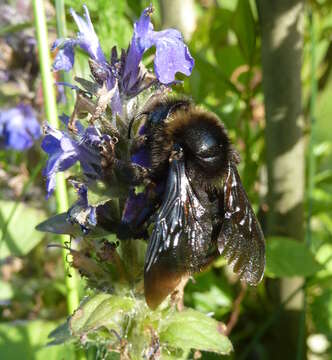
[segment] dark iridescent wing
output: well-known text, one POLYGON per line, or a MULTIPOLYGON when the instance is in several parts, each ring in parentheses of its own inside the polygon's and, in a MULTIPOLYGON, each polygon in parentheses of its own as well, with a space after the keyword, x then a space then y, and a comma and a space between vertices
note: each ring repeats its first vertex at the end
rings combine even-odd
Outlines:
POLYGON ((224 217, 220 234, 218 238, 218 246, 219 252, 225 256, 233 268, 233 271, 239 274, 241 279, 252 285, 256 285, 262 278, 265 266, 265 245, 264 236, 259 223, 250 204, 235 165, 229 163, 224 179, 223 196, 224 217))
POLYGON ((208 264, 211 258, 212 247, 211 246, 211 239, 212 225, 206 209, 202 205, 193 190, 185 173, 185 165, 183 160, 172 160, 170 167, 163 200, 156 217, 155 224, 148 246, 145 262, 144 283, 146 301, 151 308, 157 307, 167 295, 171 293, 180 282, 182 277, 197 271, 208 264))

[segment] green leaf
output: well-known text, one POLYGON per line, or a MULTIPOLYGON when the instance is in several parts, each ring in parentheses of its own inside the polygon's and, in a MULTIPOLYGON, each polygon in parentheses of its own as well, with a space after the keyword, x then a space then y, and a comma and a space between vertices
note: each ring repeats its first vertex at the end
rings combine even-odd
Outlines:
POLYGON ((266 275, 274 278, 279 277, 308 276, 312 275, 322 268, 320 264, 315 259, 313 255, 305 244, 285 237, 271 237, 267 239, 266 246, 266 275))
POLYGON ((1 280, 0 281, 0 301, 4 301, 8 300, 12 298, 14 293, 12 286, 9 282, 1 280))
POLYGON ((51 332, 48 337, 52 340, 48 343, 49 347, 51 345, 55 345, 62 344, 71 339, 71 335, 70 330, 68 324, 68 322, 67 322, 60 324, 58 327, 51 331, 51 332))
POLYGON ((326 191, 321 188, 315 188, 312 194, 312 199, 313 203, 312 208, 312 214, 316 215, 322 213, 331 213, 332 209, 332 196, 330 192, 326 191))
POLYGON ((239 0, 235 13, 233 23, 234 30, 238 39, 239 45, 244 56, 248 64, 252 64, 256 46, 256 36, 255 23, 253 15, 251 9, 250 4, 248 0, 239 0))
POLYGON ((102 327, 104 327, 110 330, 112 329, 121 334, 121 328, 126 314, 132 311, 134 306, 134 300, 131 298, 112 295, 104 293, 100 293, 85 300, 75 312, 69 321, 70 330, 74 336, 85 334, 91 331, 94 331, 102 327))
POLYGON ((207 35, 206 43, 206 47, 212 47, 215 51, 228 44, 233 43, 229 39, 230 35, 231 27, 234 15, 233 12, 226 9, 221 8, 217 9, 213 8, 212 14, 213 16, 209 19, 208 23, 209 31, 207 35))
POLYGON ((328 184, 332 184, 332 169, 327 169, 323 171, 322 171, 315 175, 315 185, 318 186, 316 185, 328 184))
POLYGON ((218 6, 220 6, 222 8, 227 9, 231 11, 234 11, 237 5, 238 1, 236 0, 217 0, 218 6))
POLYGON ((10 255, 21 256, 26 254, 36 246, 43 238, 43 234, 35 230, 35 226, 45 218, 45 213, 42 211, 29 206, 23 203, 19 203, 4 235, 4 230, 7 220, 11 214, 13 208, 15 207, 16 203, 11 201, 0 201, 0 239, 2 239, 0 246, 0 259, 10 255))
POLYGON ((315 296, 313 301, 310 304, 309 308, 315 328, 316 332, 321 332, 327 334, 331 334, 332 328, 332 289, 325 289, 319 293, 319 296, 315 296))
POLYGON ((75 359, 75 347, 71 344, 67 344, 62 346, 46 347, 48 333, 58 324, 54 322, 38 321, 16 322, 13 323, 0 324, 0 349, 1 359, 13 359, 36 360, 40 360, 75 359))
POLYGON ((226 279, 222 278, 218 273, 218 277, 213 271, 206 271, 195 276, 195 284, 189 282, 186 287, 185 296, 185 303, 204 313, 214 313, 216 318, 220 318, 231 309, 232 303, 231 289, 226 279))
POLYGON ((195 349, 223 354, 229 354, 233 349, 230 340, 219 331, 219 324, 215 319, 211 318, 204 314, 191 309, 187 309, 181 312, 176 312, 169 316, 162 326, 160 333, 160 339, 161 343, 165 343, 175 348, 186 349, 195 349))
POLYGON ((219 47, 221 48, 217 49, 215 53, 217 62, 220 66, 221 71, 229 78, 230 78, 233 73, 236 69, 242 65, 244 65, 246 62, 241 52, 241 51, 237 45, 228 45, 230 46, 219 47))
MULTIPOLYGON (((81 227, 77 224, 73 224, 67 221, 67 213, 60 213, 49 218, 38 224, 35 228, 37 231, 44 232, 48 232, 56 234, 67 234, 75 238, 76 237, 82 236, 82 231, 81 227)), ((91 229, 91 231, 84 237, 87 239, 91 239, 104 237, 110 234, 99 226, 95 226, 97 227, 91 229)))

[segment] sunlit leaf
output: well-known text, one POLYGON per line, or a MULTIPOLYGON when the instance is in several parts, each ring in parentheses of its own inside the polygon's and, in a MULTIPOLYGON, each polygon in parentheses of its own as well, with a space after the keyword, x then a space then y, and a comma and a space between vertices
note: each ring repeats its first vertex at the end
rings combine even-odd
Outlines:
POLYGON ((102 327, 114 330, 120 333, 121 326, 124 319, 124 315, 132 310, 134 306, 134 300, 131 298, 112 295, 105 293, 100 293, 85 300, 75 312, 69 321, 70 330, 74 336, 88 333, 90 331, 94 331, 102 327))
POLYGON ((233 26, 238 39, 239 45, 248 64, 251 64, 253 59, 256 43, 256 38, 255 23, 251 9, 250 4, 248 0, 239 0, 237 7, 235 11, 234 22, 233 26))
MULTIPOLYGON (((226 278, 217 275, 212 271, 206 271, 195 276, 195 283, 189 282, 186 287, 185 296, 185 303, 204 313, 214 313, 216 318, 218 318, 230 311, 232 304, 232 297, 231 290, 226 278)), ((221 256, 220 260, 222 260, 225 266, 225 260, 221 256)))
POLYGON ((327 169, 315 175, 315 183, 316 185, 327 184, 332 184, 332 169, 327 169))
POLYGON ((13 289, 10 283, 2 280, 0 280, 0 304, 7 301, 11 299, 13 295, 13 289))
POLYGON ((227 9, 231 11, 234 11, 236 8, 238 1, 239 0, 218 0, 217 2, 219 6, 225 9, 227 9))
POLYGON ((321 213, 331 213, 332 211, 332 194, 328 191, 324 190, 321 188, 315 188, 312 194, 313 205, 312 206, 312 213, 315 215, 321 213))
POLYGON ((73 345, 69 344, 58 346, 47 347, 46 345, 48 341, 47 337, 50 331, 57 325, 55 322, 39 321, 21 321, 23 322, 5 323, 0 324, 0 349, 1 359, 13 359, 36 360, 42 360, 75 359, 75 349, 73 345))
POLYGON ((42 240, 43 234, 35 230, 35 226, 43 219, 45 218, 45 213, 42 211, 22 203, 18 204, 18 205, 7 229, 5 229, 7 221, 12 211, 15 206, 15 202, 11 201, 0 201, 0 239, 2 239, 0 246, 0 258, 3 258, 9 255, 14 255, 19 256, 27 254, 32 249, 42 240))
POLYGON ((328 334, 332 332, 332 289, 325 289, 319 296, 315 296, 312 302, 309 307, 314 325, 315 325, 316 331, 328 334))
POLYGON ((283 237, 269 237, 266 242, 266 275, 273 277, 311 276, 321 269, 321 265, 316 261, 313 255, 307 247, 305 243, 298 242, 298 241, 283 237))
POLYGON ((166 319, 162 327, 160 334, 160 341, 174 348, 187 349, 195 349, 213 352, 221 354, 229 354, 233 349, 230 340, 220 332, 220 324, 214 319, 197 311, 191 309, 187 309, 181 312, 175 312, 166 319))

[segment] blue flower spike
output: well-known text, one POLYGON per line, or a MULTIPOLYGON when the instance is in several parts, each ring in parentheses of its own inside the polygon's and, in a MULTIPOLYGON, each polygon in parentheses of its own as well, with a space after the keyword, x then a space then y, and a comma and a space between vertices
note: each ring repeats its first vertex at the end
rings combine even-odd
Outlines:
MULTIPOLYGON (((179 72, 189 76, 194 66, 194 62, 180 32, 174 29, 155 31, 150 19, 153 10, 152 6, 147 7, 135 23, 133 34, 130 45, 127 51, 123 50, 118 58, 117 49, 113 48, 110 59, 106 59, 91 20, 87 7, 83 5, 84 11, 83 18, 71 9, 71 14, 78 28, 78 32, 76 38, 57 39, 52 46, 52 50, 58 49, 53 65, 55 71, 61 70, 68 71, 73 67, 75 54, 74 49, 78 46, 89 55, 89 63, 92 76, 99 91, 95 94, 97 98, 96 107, 102 108, 98 101, 102 100, 103 106, 110 106, 112 113, 112 120, 116 120, 116 113, 121 117, 127 101, 153 84, 159 83, 167 86, 175 83, 175 75, 179 72), (152 47, 156 47, 156 52, 154 62, 154 68, 156 79, 147 84, 141 64, 144 53, 152 47)), ((80 129, 76 135, 69 132, 57 130, 48 125, 45 126, 46 134, 41 147, 49 156, 44 173, 47 179, 47 198, 51 195, 55 187, 55 176, 58 171, 65 171, 79 161, 84 174, 89 178, 96 179, 102 176, 100 148, 107 135, 98 132, 94 124, 85 129, 77 122, 80 129)), ((133 154, 132 162, 139 164, 146 165, 145 150, 140 148, 140 152, 133 154)), ((59 83, 77 90, 77 86, 65 83, 59 83)), ((68 124, 68 117, 62 117, 63 122, 68 124)))

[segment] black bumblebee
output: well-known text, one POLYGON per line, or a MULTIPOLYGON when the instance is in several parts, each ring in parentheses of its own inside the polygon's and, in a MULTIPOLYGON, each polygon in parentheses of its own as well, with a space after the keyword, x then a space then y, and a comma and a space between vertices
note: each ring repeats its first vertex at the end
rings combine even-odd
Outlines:
POLYGON ((265 264, 265 246, 263 233, 243 187, 236 167, 239 162, 239 156, 232 146, 223 125, 216 115, 201 109, 188 100, 156 97, 149 101, 139 116, 144 121, 138 132, 140 137, 145 139, 132 150, 132 161, 148 170, 147 180, 151 181, 153 192, 148 186, 143 197, 146 201, 139 207, 139 201, 132 207, 131 220, 126 223, 136 230, 143 224, 153 222, 153 228, 145 258, 144 283, 146 301, 151 308, 158 306, 166 296, 174 291, 183 277, 201 271, 219 255, 223 254, 241 279, 252 285, 256 285, 262 278, 265 264))

